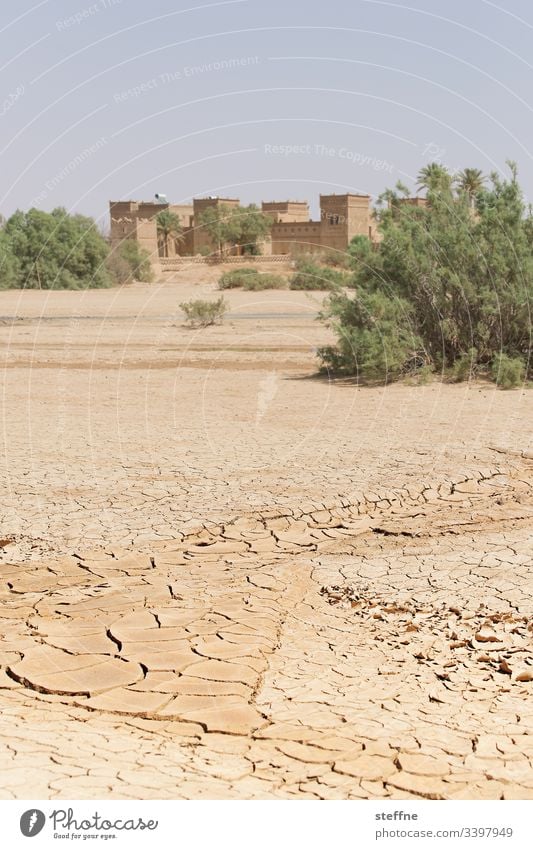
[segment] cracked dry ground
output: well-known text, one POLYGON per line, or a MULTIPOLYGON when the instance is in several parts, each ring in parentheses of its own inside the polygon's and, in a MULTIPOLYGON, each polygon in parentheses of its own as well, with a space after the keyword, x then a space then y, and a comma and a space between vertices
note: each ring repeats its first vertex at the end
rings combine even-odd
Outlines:
MULTIPOLYGON (((32 461, 15 480, 16 439, 6 440, 10 499, 2 525, 0 681, 2 797, 7 798, 400 798, 469 799, 533 798, 533 604, 532 600, 533 458, 529 444, 530 393, 502 393, 486 387, 390 387, 385 390, 359 390, 285 378, 304 375, 312 363, 307 343, 318 332, 310 320, 294 319, 303 345, 290 364, 279 362, 283 333, 269 325, 253 331, 266 334, 263 350, 240 354, 256 364, 240 377, 231 361, 218 370, 215 364, 234 344, 233 329, 215 329, 197 363, 179 369, 179 413, 186 437, 165 442, 164 409, 176 399, 176 366, 158 369, 147 389, 134 369, 129 377, 98 360, 92 327, 81 331, 74 356, 87 340, 91 378, 87 384, 80 368, 50 377, 71 393, 56 424, 57 403, 38 380, 39 366, 19 364, 9 387, 15 412, 25 397, 24 376, 31 382, 44 434, 32 433, 32 461), (99 429, 98 410, 116 400, 132 420, 148 389, 153 390, 153 416, 138 429, 121 430, 117 417, 109 417, 107 446, 96 444, 91 421, 81 447, 88 407, 99 429), (226 429, 223 441, 206 408, 198 409, 198 380, 209 389, 226 429), (274 373, 283 381, 257 418, 257 400, 274 373), (147 458, 138 447, 150 431, 153 483, 148 483, 147 458), (325 408, 320 429, 302 429, 302 421, 325 408), (52 449, 58 426, 64 438, 56 457, 52 449), (64 423, 81 427, 69 444, 64 423), (44 527, 32 541, 32 514, 44 527), (286 447, 295 431, 298 437, 291 454, 286 447), (63 456, 72 445, 71 468, 63 456), (39 502, 48 488, 51 503, 39 502)), ((110 329, 125 362, 131 354, 118 326, 110 329)), ((162 333, 147 318, 143 334, 162 333)), ((61 329, 45 330, 50 347, 61 329)))

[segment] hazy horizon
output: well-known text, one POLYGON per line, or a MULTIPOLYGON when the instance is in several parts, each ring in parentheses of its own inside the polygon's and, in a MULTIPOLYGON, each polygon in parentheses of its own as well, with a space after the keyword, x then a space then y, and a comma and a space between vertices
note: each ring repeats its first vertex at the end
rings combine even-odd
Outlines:
POLYGON ((3 41, 1 162, 5 176, 0 212, 5 215, 34 205, 46 210, 59 206, 106 220, 108 199, 151 199, 157 190, 177 204, 205 194, 237 196, 245 203, 286 198, 309 201, 316 216, 319 193, 351 191, 376 196, 400 179, 415 193, 417 173, 426 162, 440 160, 452 170, 472 166, 506 174, 505 159, 516 160, 526 196, 533 196, 533 165, 529 142, 533 124, 529 93, 532 66, 526 59, 533 22, 533 11, 524 0, 509 2, 434 0, 413 7, 389 0, 333 0, 325 7, 311 7, 301 2, 260 4, 257 0, 231 0, 176 7, 168 0, 149 6, 137 0, 98 0, 73 4, 67 0, 23 1, 13 13, 4 8, 0 14, 0 37, 3 41))

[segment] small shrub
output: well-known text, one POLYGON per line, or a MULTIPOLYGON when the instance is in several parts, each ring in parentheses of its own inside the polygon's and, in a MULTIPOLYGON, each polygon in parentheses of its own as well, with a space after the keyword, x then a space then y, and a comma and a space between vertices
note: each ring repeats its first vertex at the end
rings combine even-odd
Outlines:
POLYGON ((192 327, 206 327, 221 322, 227 309, 227 306, 223 296, 215 301, 195 300, 179 304, 185 315, 187 324, 192 327))
POLYGON ((247 268, 227 272, 219 279, 219 289, 240 288, 250 291, 287 288, 287 281, 282 276, 269 273, 260 273, 255 269, 247 268))
POLYGON ((290 284, 290 290, 305 290, 332 291, 348 283, 350 276, 344 272, 330 266, 320 265, 313 261, 308 259, 300 259, 296 261, 296 273, 291 277, 290 284))
POLYGON ((494 358, 491 369, 493 378, 497 385, 502 389, 509 389, 516 388, 524 382, 525 376, 525 365, 521 358, 513 358, 501 352, 494 358))
MULTIPOLYGON (((320 259, 320 262, 327 266, 340 269, 344 269, 346 270, 350 268, 350 255, 348 252, 344 251, 330 249, 324 253, 320 259)), ((366 238, 365 236, 360 238, 366 238)))
POLYGON ((450 379, 454 382, 461 382, 472 379, 476 375, 477 369, 477 351, 475 348, 471 348, 468 352, 459 356, 454 363, 450 371, 450 379))
MULTIPOLYGON (((345 352, 334 346, 329 345, 317 348, 317 355, 321 362, 320 367, 320 372, 330 372, 334 374, 343 374, 347 373, 345 352)), ((352 370, 351 374, 357 374, 357 366, 356 369, 352 370)))
POLYGON ((253 290, 251 291, 274 289, 282 289, 287 288, 287 280, 281 276, 270 273, 260 273, 257 277, 249 276, 245 281, 243 287, 246 290, 253 290))
POLYGON ((218 285, 219 289, 227 289, 244 287, 246 281, 259 277, 259 272, 254 268, 245 267, 236 269, 223 273, 219 280, 218 285))
POLYGON ((426 385, 431 382, 434 376, 434 368, 429 364, 425 364, 413 369, 408 368, 407 372, 407 376, 404 381, 409 385, 417 386, 426 385))

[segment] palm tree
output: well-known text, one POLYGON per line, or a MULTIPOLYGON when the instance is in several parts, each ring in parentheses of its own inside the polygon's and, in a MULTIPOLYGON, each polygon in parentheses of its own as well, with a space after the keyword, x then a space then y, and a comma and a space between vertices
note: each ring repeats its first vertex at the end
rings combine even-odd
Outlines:
POLYGON ((161 235, 163 242, 163 249, 165 258, 169 256, 169 243, 171 239, 178 242, 183 240, 182 228, 179 216, 169 210, 164 210, 156 216, 157 232, 159 237, 161 235))
POLYGON ((477 195, 482 189, 486 179, 481 170, 476 168, 466 168, 457 175, 456 182, 460 191, 464 192, 468 197, 470 206, 475 207, 475 199, 477 195))
POLYGON ((377 197, 377 205, 386 205, 390 208, 397 206, 400 200, 408 198, 409 194, 409 189, 401 181, 397 181, 394 189, 387 189, 377 197))
POLYGON ((424 188, 431 192, 434 191, 440 191, 447 189, 451 186, 452 179, 450 174, 444 166, 437 162, 432 162, 422 168, 418 175, 418 184, 420 188, 424 188))

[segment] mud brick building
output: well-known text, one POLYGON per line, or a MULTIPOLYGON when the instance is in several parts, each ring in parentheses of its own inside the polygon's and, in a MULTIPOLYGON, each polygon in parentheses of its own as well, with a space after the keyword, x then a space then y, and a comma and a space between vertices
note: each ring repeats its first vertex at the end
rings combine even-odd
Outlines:
MULTIPOLYGON (((270 234, 260 245, 261 253, 266 256, 291 256, 300 253, 317 252, 327 249, 345 251, 352 238, 357 235, 365 236, 373 241, 377 240, 376 224, 370 204, 370 195, 346 194, 320 195, 320 221, 311 220, 308 202, 290 200, 261 202, 261 210, 272 218, 270 234)), ((207 207, 239 207, 240 201, 235 198, 206 197, 193 199, 193 204, 187 205, 140 201, 110 201, 111 243, 115 247, 125 239, 132 239, 149 252, 155 267, 167 249, 169 258, 190 257, 214 253, 216 249, 201 222, 201 215, 207 207), (157 215, 165 209, 178 215, 182 228, 182 236, 165 247, 157 232, 157 215)), ((237 246, 229 249, 229 255, 238 255, 241 249, 237 246)))

